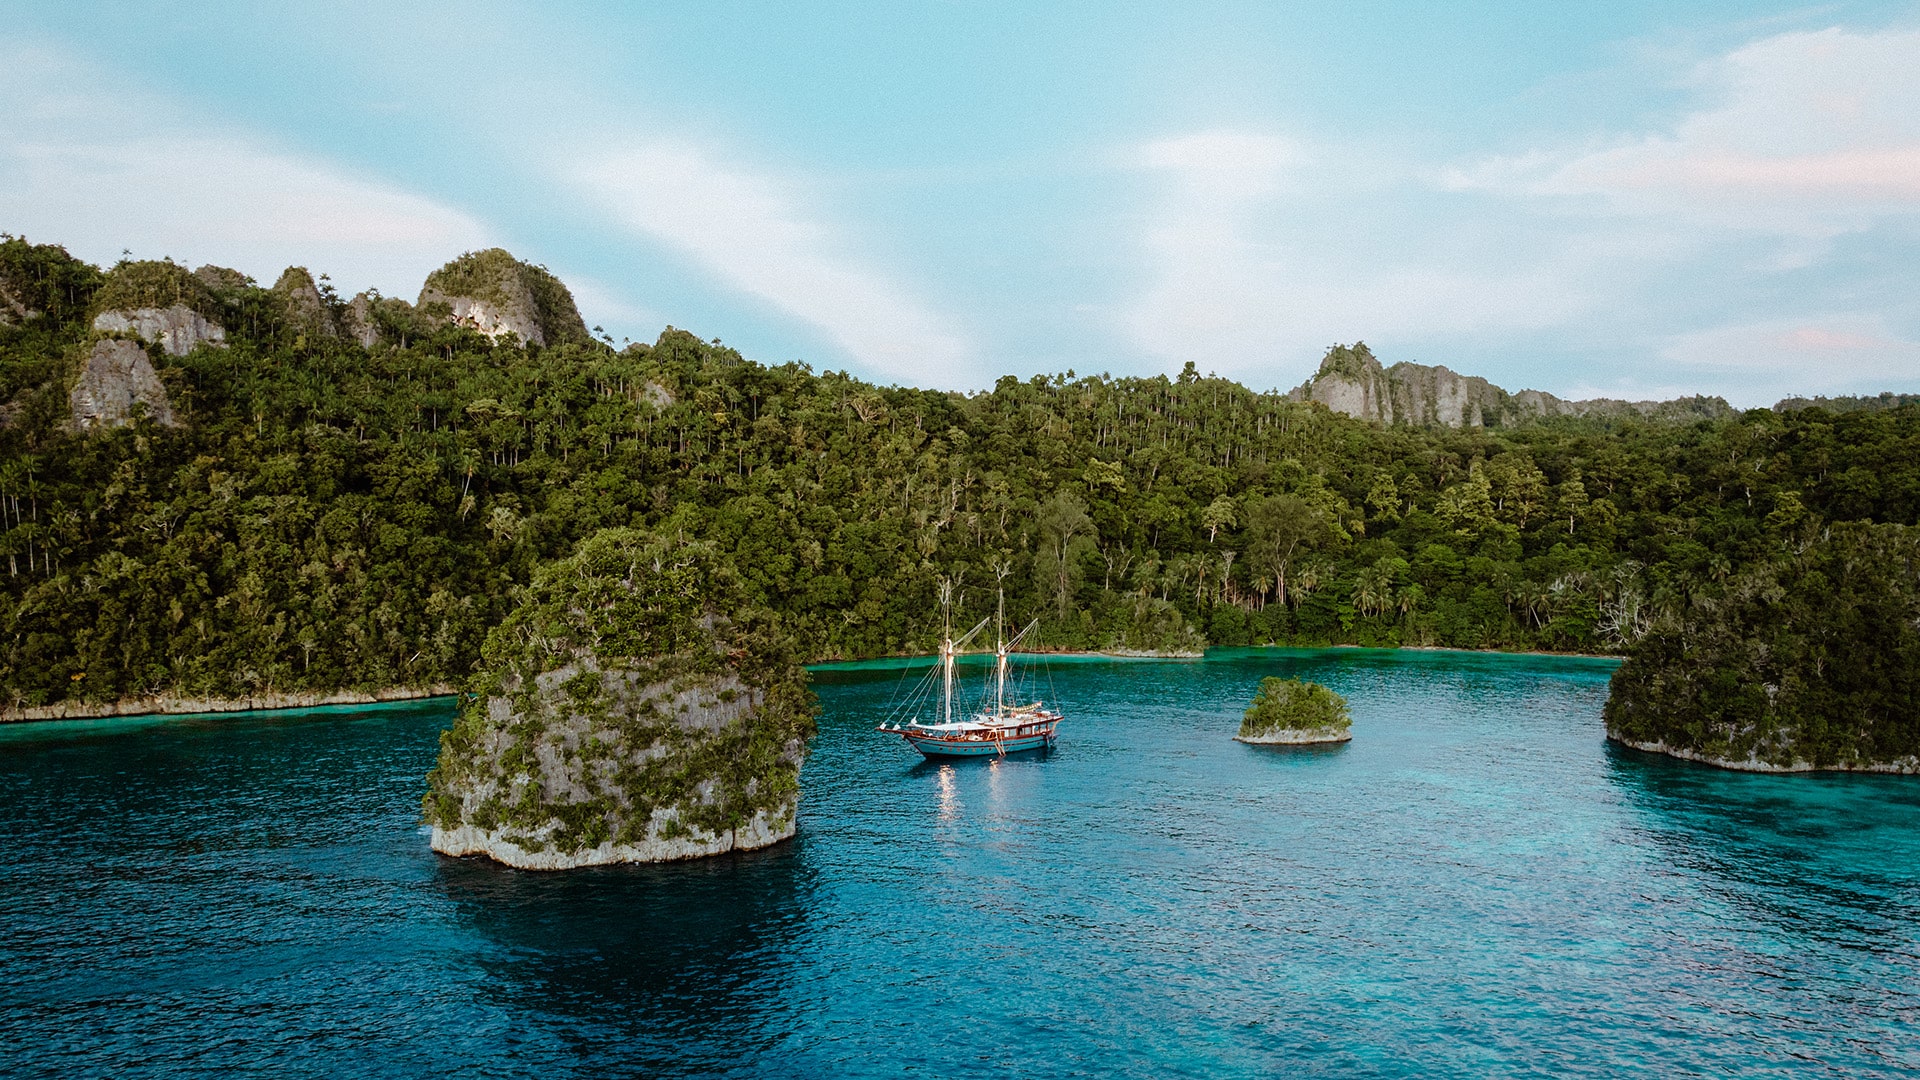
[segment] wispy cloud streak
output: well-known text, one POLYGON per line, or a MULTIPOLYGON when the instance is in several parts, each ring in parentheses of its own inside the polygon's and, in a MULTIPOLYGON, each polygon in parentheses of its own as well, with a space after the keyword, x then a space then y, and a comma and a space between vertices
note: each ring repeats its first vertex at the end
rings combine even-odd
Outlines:
POLYGON ((881 272, 866 267, 846 252, 847 244, 838 231, 809 214, 777 180, 715 161, 711 154, 690 145, 665 143, 633 147, 590 160, 567 178, 629 230, 681 250, 725 282, 818 329, 859 362, 886 377, 945 387, 970 386, 975 380, 971 351, 959 329, 881 272))

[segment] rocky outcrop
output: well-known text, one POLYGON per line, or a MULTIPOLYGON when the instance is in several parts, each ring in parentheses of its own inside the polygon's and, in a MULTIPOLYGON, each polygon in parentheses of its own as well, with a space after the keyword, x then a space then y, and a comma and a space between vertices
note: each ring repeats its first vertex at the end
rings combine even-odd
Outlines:
POLYGON ((1511 394, 1481 377, 1461 375, 1446 367, 1403 362, 1384 368, 1364 343, 1331 348, 1314 376, 1290 395, 1296 400, 1316 401, 1345 416, 1391 425, 1469 427, 1506 426, 1560 416, 1619 418, 1689 419, 1730 415, 1733 411, 1722 398, 1693 397, 1666 402, 1630 402, 1613 399, 1564 400, 1544 391, 1526 390, 1511 394))
POLYGON ((107 338, 94 341, 88 351, 85 362, 69 394, 72 424, 79 430, 121 426, 130 422, 136 405, 144 405, 148 416, 162 426, 178 425, 164 385, 160 380, 147 353, 137 342, 121 338, 107 338))
POLYGON ((169 355, 185 356, 201 343, 224 347, 226 334, 224 328, 184 305, 175 305, 165 308, 143 308, 103 311, 93 319, 93 329, 104 332, 132 334, 143 341, 160 344, 169 355))
POLYGON ((1241 725, 1235 739, 1244 743, 1266 745, 1305 745, 1346 742, 1351 739, 1351 718, 1346 700, 1323 684, 1271 676, 1263 678, 1249 708, 1244 712, 1241 725))
POLYGON ((336 337, 341 334, 333 311, 322 295, 312 274, 305 267, 288 267, 271 290, 279 300, 290 324, 303 333, 324 337, 336 337))
POLYGON ((625 529, 596 533, 569 558, 539 570, 525 603, 491 634, 484 651, 487 668, 455 727, 447 733, 423 803, 435 850, 452 856, 480 854, 522 869, 553 870, 615 862, 662 861, 765 846, 791 836, 796 828, 800 770, 816 709, 804 675, 770 616, 747 603, 737 578, 712 546, 625 529))
POLYGON ((194 270, 194 277, 217 295, 238 295, 254 287, 254 281, 244 273, 235 269, 206 264, 194 270))
POLYGON ((1658 754, 1735 771, 1764 773, 1849 772, 1879 773, 1903 775, 1920 775, 1920 756, 1910 756, 1886 761, 1850 761, 1820 765, 1800 757, 1783 762, 1768 761, 1755 757, 1736 758, 1716 755, 1659 741, 1641 741, 1609 733, 1610 740, 1635 750, 1658 754))
POLYGON ((1308 745, 1342 743, 1350 741, 1352 737, 1351 729, 1327 728, 1308 729, 1283 729, 1268 731, 1255 735, 1235 735, 1236 741, 1257 745, 1308 745))
POLYGON ((373 298, 366 291, 355 295, 342 314, 341 322, 344 335, 364 348, 371 349, 380 339, 380 332, 374 318, 373 298))
POLYGON ((416 306, 485 335, 497 342, 517 341, 522 344, 540 346, 592 341, 568 288, 545 269, 521 262, 504 250, 496 248, 464 255, 431 274, 424 284, 416 306))

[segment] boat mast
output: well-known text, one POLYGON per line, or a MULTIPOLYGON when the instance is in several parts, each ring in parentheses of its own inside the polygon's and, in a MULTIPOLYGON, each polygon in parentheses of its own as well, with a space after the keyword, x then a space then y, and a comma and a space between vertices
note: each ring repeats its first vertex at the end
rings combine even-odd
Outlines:
POLYGON ((998 595, 996 617, 996 663, 995 714, 996 719, 1005 715, 1004 694, 1008 663, 1007 644, 1004 633, 1004 587, 997 589, 998 595))
POLYGON ((943 723, 952 723, 953 674, 954 668, 954 647, 951 634, 951 617, 950 608, 952 589, 951 579, 942 578, 939 587, 939 595, 943 617, 943 634, 941 648, 941 656, 943 680, 943 723))

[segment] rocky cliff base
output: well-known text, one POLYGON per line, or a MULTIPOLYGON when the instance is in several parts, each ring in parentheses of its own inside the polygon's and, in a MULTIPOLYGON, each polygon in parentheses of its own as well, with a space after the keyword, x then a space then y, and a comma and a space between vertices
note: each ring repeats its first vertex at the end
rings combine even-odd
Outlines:
POLYGON ((697 829, 670 836, 673 822, 667 814, 657 814, 647 837, 638 841, 617 843, 609 840, 585 850, 529 849, 504 834, 504 830, 483 830, 469 825, 448 829, 434 826, 430 845, 435 852, 454 857, 481 855, 516 869, 547 871, 623 863, 675 861, 767 847, 794 836, 797 823, 796 805, 789 803, 770 812, 761 810, 743 825, 716 833, 697 829))
POLYGON ((1850 772, 1908 775, 1920 775, 1920 756, 1881 762, 1842 762, 1829 765, 1819 765, 1803 760, 1796 760, 1788 764, 1778 764, 1757 759, 1728 759, 1658 742, 1641 742, 1609 733, 1608 739, 1635 750, 1659 754, 1736 771, 1762 773, 1850 772))
POLYGON ((1309 745, 1342 743, 1352 740, 1351 729, 1318 728, 1314 729, 1282 729, 1255 735, 1236 735, 1234 740, 1255 745, 1309 745))

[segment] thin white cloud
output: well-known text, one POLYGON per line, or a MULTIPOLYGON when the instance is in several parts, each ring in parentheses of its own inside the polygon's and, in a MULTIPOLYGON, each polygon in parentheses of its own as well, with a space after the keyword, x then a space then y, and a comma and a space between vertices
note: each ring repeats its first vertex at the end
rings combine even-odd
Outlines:
POLYGON ((884 376, 926 385, 961 388, 977 381, 971 349, 962 335, 946 318, 846 252, 846 242, 836 231, 802 208, 797 199, 773 179, 718 162, 707 152, 685 144, 655 143, 609 153, 578 166, 566 178, 629 230, 680 249, 732 286, 818 328, 854 359, 884 376))
POLYGON ((1186 361, 1265 385, 1295 384, 1311 373, 1323 349, 1332 342, 1420 335, 1455 336, 1550 325, 1584 303, 1582 293, 1554 275, 1488 264, 1470 256, 1448 258, 1450 242, 1428 243, 1428 259, 1410 258, 1404 235, 1351 227, 1359 211, 1348 197, 1355 186, 1373 187, 1373 199, 1393 200, 1397 193, 1356 176, 1337 153, 1313 154, 1298 142, 1255 132, 1205 131, 1144 144, 1122 158, 1154 176, 1160 188, 1141 235, 1152 282, 1121 313, 1124 332, 1136 346, 1175 364, 1186 361))
POLYGON ((1739 230, 1759 230, 1799 236, 1828 236, 1863 228, 1884 217, 1920 211, 1920 31, 1851 32, 1837 28, 1769 37, 1698 65, 1689 81, 1703 101, 1662 132, 1631 136, 1608 145, 1575 147, 1486 160, 1449 170, 1442 181, 1453 188, 1596 199, 1613 210, 1739 230))
POLYGON ((0 43, 0 99, 9 103, 0 117, 0 184, 6 191, 0 227, 42 242, 61 243, 83 258, 110 263, 127 247, 138 257, 162 257, 232 266, 269 283, 287 266, 298 264, 329 275, 344 292, 373 287, 408 297, 429 271, 460 252, 489 245, 489 232, 480 222, 453 208, 332 164, 283 150, 192 115, 169 101, 123 85, 70 55, 45 47, 0 43))
POLYGON ((1876 312, 1850 312, 1768 320, 1712 328, 1676 336, 1662 351, 1673 364, 1737 388, 1727 396, 1738 406, 1770 405, 1779 398, 1792 395, 1872 393, 1898 386, 1910 386, 1920 379, 1920 343, 1901 336, 1876 312))

